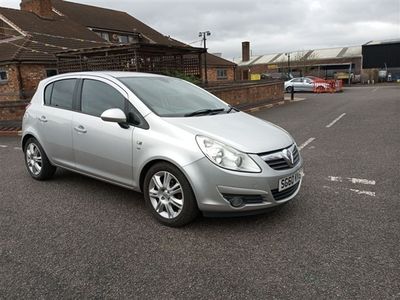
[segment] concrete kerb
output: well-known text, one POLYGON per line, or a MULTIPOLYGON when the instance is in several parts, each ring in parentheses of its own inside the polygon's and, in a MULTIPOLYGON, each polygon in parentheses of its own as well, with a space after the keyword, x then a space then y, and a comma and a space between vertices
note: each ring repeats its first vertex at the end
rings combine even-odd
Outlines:
POLYGON ((0 131, 0 137, 4 137, 17 136, 22 136, 22 131, 0 131))
POLYGON ((273 107, 282 105, 286 103, 301 101, 305 100, 307 98, 299 98, 295 97, 293 101, 289 99, 291 98, 289 97, 285 97, 283 101, 281 101, 274 103, 270 104, 262 105, 244 110, 246 112, 250 113, 255 112, 266 109, 269 109, 273 107))

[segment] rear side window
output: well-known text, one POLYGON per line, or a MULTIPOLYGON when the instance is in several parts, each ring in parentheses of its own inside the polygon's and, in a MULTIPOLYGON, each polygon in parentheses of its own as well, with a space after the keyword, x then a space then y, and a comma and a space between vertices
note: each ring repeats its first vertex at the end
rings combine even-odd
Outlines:
POLYGON ((81 112, 99 117, 106 110, 112 108, 120 108, 123 112, 125 109, 125 99, 119 92, 109 85, 105 83, 99 81, 86 79, 83 83, 82 92, 81 112))
POLYGON ((44 97, 44 103, 51 106, 66 109, 72 110, 73 104, 73 97, 76 83, 76 79, 66 79, 64 80, 57 81, 47 86, 45 90, 44 97))
POLYGON ((51 96, 54 84, 53 83, 49 85, 45 88, 44 99, 44 104, 46 105, 50 105, 51 101, 51 96))

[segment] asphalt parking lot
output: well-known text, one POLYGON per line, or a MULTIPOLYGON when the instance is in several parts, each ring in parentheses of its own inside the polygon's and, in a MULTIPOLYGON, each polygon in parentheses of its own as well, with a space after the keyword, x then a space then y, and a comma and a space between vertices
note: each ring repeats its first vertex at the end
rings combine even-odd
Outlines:
POLYGON ((65 171, 58 171, 54 179, 46 182, 35 182, 26 172, 18 138, 0 137, 0 299, 57 298, 197 298, 278 299, 297 298, 314 299, 329 298, 352 299, 400 299, 400 162, 400 107, 399 86, 355 87, 338 94, 301 94, 305 99, 254 113, 258 117, 271 121, 285 128, 295 137, 305 161, 305 176, 302 188, 296 199, 276 212, 252 217, 222 219, 200 218, 188 226, 178 229, 169 228, 156 223, 147 211, 141 194, 65 171))

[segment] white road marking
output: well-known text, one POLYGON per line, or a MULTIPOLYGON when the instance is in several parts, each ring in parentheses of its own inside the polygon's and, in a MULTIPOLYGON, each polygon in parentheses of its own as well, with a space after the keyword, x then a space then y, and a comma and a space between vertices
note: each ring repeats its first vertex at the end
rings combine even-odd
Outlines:
POLYGON ((376 181, 375 180, 371 180, 355 178, 348 178, 348 180, 355 184, 360 183, 360 184, 371 185, 375 185, 376 183, 376 181))
POLYGON ((313 138, 310 138, 305 142, 298 147, 299 149, 300 150, 301 150, 307 146, 308 145, 316 139, 312 137, 313 138))
POLYGON ((7 148, 9 146, 5 145, 0 145, 0 148, 7 148))
MULTIPOLYGON (((375 185, 376 183, 376 181, 374 180, 363 179, 357 178, 347 178, 347 180, 354 184, 360 184, 371 185, 375 185)), ((330 181, 337 182, 343 182, 343 178, 341 177, 332 176, 328 176, 328 178, 330 181)))
POLYGON ((336 194, 340 194, 339 190, 340 191, 349 191, 357 193, 359 195, 367 195, 372 197, 376 197, 376 193, 375 192, 360 190, 354 189, 350 189, 337 187, 335 188, 324 185, 323 188, 328 189, 332 191, 336 194))
POLYGON ((378 87, 374 88, 371 92, 373 93, 377 91, 378 89, 378 87))
POLYGON ((341 177, 329 176, 328 175, 328 179, 331 181, 340 182, 342 182, 342 178, 341 177))
POLYGON ((339 193, 338 189, 335 189, 331 187, 324 185, 323 188, 331 190, 336 194, 340 194, 339 193))
POLYGON ((376 196, 375 192, 368 191, 364 191, 355 189, 348 189, 351 191, 356 193, 360 195, 366 195, 374 197, 376 196))
POLYGON ((347 114, 345 113, 344 113, 341 115, 330 123, 331 124, 326 125, 326 128, 330 128, 331 127, 343 117, 347 114))
POLYGON ((20 147, 14 147, 14 150, 22 150, 22 148, 20 147))

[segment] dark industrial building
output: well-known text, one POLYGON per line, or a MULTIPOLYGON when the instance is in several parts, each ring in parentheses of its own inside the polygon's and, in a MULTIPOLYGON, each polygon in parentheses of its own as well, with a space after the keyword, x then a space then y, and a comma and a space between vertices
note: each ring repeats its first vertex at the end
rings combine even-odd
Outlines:
MULTIPOLYGON (((391 80, 400 80, 400 40, 387 40, 385 41, 372 41, 362 45, 363 69, 367 70, 381 70, 380 74, 385 75, 391 80)), ((378 78, 379 76, 379 71, 378 72, 378 78)))

